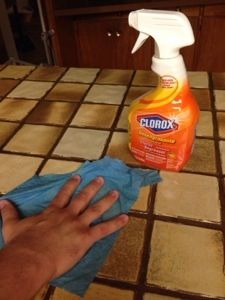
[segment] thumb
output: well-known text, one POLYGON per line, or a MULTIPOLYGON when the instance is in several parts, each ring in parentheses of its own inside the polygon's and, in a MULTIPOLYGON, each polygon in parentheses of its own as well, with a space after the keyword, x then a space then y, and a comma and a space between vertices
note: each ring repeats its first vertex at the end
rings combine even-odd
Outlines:
POLYGON ((11 225, 17 223, 19 219, 19 215, 17 210, 13 205, 12 203, 6 200, 0 200, 0 209, 2 218, 3 226, 7 225, 11 225))

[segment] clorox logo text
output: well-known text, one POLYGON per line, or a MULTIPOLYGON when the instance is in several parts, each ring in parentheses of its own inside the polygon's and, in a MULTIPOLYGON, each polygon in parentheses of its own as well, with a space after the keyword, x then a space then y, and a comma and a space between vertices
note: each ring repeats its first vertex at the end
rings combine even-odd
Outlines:
POLYGON ((137 116, 137 121, 139 122, 140 126, 145 128, 151 132, 157 134, 161 134, 170 132, 178 129, 178 124, 173 119, 169 119, 158 114, 150 114, 146 115, 141 115, 137 116))

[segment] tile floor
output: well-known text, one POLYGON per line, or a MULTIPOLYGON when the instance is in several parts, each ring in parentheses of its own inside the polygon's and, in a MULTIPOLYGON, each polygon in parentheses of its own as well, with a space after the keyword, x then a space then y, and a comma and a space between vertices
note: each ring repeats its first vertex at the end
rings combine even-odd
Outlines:
MULTIPOLYGON (((111 253, 84 297, 85 300, 153 300, 204 299, 225 299, 224 247, 225 215, 224 179, 225 175, 225 73, 188 72, 192 90, 198 101, 201 111, 200 121, 196 133, 195 147, 190 160, 182 172, 176 173, 161 171, 163 181, 157 186, 143 188, 137 201, 130 212, 130 221, 115 244, 111 253)), ((80 166, 83 161, 99 159, 107 154, 123 160, 131 166, 139 166, 138 162, 134 160, 127 148, 127 122, 128 106, 133 99, 153 88, 157 83, 157 78, 151 71, 111 70, 23 66, 2 66, 0 76, 0 193, 5 193, 30 177, 34 174, 61 173, 72 171, 80 166)), ((60 289, 49 286, 45 286, 34 300, 76 300, 80 298, 60 289)))

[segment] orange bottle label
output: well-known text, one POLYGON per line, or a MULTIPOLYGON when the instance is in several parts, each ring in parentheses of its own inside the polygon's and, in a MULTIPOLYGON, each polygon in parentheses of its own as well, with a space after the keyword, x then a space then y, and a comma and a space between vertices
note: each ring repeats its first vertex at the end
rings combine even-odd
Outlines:
POLYGON ((199 117, 199 108, 194 98, 189 89, 188 82, 178 82, 173 76, 164 76, 160 78, 160 83, 156 90, 141 97, 133 102, 130 109, 129 118, 129 128, 130 140, 129 147, 134 157, 148 166, 153 168, 176 171, 181 170, 188 160, 191 154, 195 136, 195 130, 199 117))

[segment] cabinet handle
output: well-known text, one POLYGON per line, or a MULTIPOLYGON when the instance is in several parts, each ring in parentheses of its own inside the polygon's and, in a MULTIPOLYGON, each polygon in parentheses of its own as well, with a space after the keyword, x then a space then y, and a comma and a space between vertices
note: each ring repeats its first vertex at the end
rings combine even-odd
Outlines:
POLYGON ((117 37, 120 37, 121 35, 121 33, 117 31, 116 34, 117 37))
POLYGON ((111 37, 112 35, 112 33, 108 31, 107 34, 108 37, 111 37))

